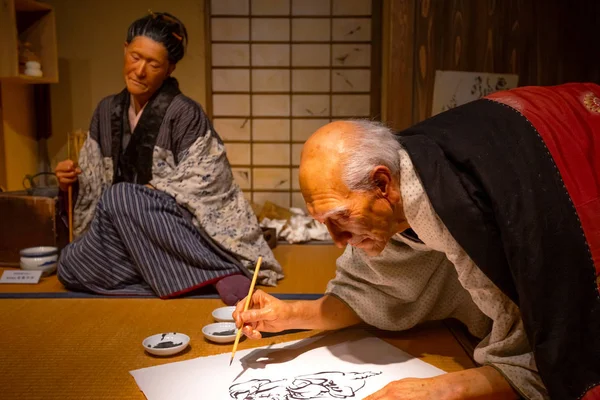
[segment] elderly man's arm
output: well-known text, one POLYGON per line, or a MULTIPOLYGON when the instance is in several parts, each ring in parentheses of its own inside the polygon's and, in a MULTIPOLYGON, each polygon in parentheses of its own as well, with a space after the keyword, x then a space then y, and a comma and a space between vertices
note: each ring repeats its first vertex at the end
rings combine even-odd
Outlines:
POLYGON ((302 329, 335 330, 358 324, 362 321, 351 308, 334 296, 326 295, 317 300, 307 301, 284 302, 258 289, 252 296, 248 311, 243 311, 245 300, 239 302, 233 315, 238 327, 243 326, 243 333, 250 338, 257 339, 261 337, 261 332, 278 332, 288 329, 302 329))

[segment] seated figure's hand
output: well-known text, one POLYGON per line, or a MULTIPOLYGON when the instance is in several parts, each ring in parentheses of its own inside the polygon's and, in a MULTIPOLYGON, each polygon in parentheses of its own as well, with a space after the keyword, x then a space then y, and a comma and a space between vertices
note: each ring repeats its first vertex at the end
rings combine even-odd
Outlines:
POLYGON ((59 188, 63 191, 67 191, 69 186, 70 186, 76 182, 81 171, 76 165, 74 161, 70 160, 65 160, 57 164, 55 171, 59 184, 59 188))

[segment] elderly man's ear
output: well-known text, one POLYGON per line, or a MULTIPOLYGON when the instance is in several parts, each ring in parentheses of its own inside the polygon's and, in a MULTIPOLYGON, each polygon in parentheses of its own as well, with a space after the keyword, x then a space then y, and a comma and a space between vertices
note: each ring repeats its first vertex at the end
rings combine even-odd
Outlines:
POLYGON ((394 180, 391 172, 389 168, 385 166, 377 166, 372 170, 371 175, 371 179, 376 186, 377 195, 388 200, 392 204, 397 204, 400 200, 400 195, 399 188, 394 180))
POLYGON ((384 197, 388 196, 391 188, 392 180, 391 171, 385 166, 377 166, 372 170, 371 175, 371 179, 384 197))

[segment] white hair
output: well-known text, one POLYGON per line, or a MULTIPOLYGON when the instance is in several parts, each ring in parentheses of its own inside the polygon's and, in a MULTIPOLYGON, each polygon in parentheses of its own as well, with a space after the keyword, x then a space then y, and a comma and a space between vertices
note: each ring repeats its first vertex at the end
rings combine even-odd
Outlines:
POLYGON ((399 151, 402 147, 395 137, 391 129, 380 123, 368 120, 351 120, 346 122, 355 126, 351 139, 345 142, 345 150, 346 154, 343 160, 342 173, 342 179, 350 190, 359 191, 368 191, 376 188, 376 183, 371 178, 371 173, 374 168, 381 165, 386 166, 398 180, 400 176, 400 166, 399 151))

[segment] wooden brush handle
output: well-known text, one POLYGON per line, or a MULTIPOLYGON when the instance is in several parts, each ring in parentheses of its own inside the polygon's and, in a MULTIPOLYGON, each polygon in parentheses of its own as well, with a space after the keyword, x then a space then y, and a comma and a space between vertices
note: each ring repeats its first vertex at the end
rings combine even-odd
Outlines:
POLYGON ((71 184, 68 188, 68 215, 69 237, 69 242, 70 244, 73 240, 73 213, 72 200, 73 194, 72 196, 73 189, 72 191, 72 186, 71 184))

